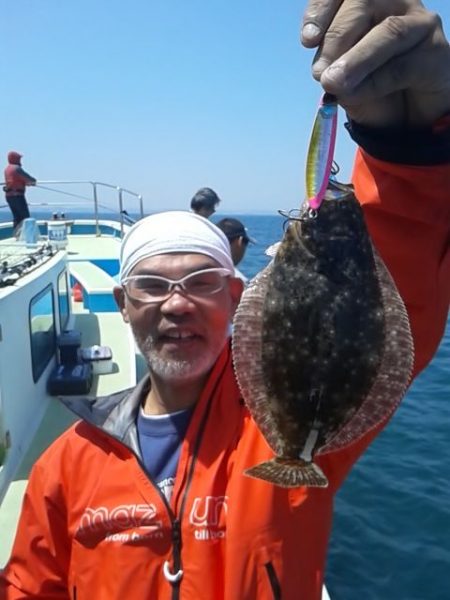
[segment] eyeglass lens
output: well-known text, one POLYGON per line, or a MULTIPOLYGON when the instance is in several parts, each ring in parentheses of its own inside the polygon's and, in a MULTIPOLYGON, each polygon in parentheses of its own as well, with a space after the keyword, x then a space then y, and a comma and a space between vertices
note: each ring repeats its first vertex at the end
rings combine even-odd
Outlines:
POLYGON ((150 276, 142 275, 128 278, 125 283, 128 294, 133 298, 143 301, 152 302, 162 301, 167 298, 177 285, 188 295, 195 296, 206 296, 216 293, 222 289, 224 284, 224 274, 222 269, 212 269, 192 273, 178 280, 171 280, 167 278, 159 276, 150 276))

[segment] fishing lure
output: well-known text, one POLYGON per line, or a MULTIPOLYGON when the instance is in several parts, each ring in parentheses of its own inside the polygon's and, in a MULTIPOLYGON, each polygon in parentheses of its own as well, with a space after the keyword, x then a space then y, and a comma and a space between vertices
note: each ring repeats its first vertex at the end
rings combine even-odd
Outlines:
POLYGON ((306 189, 307 201, 311 209, 318 209, 322 203, 332 170, 334 151, 336 138, 337 124, 338 106, 336 97, 325 92, 321 100, 314 123, 309 145, 306 166, 306 189))

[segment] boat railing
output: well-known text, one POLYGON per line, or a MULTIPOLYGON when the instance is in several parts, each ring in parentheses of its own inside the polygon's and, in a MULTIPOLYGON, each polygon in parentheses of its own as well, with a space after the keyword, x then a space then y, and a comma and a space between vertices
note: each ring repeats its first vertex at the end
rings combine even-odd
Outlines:
MULTIPOLYGON (((122 237, 124 233, 124 225, 134 222, 134 218, 130 217, 129 212, 125 207, 125 201, 127 197, 131 197, 137 200, 138 204, 131 212, 138 215, 141 219, 144 215, 143 199, 142 195, 125 188, 107 183, 95 181, 75 180, 39 180, 33 188, 57 193, 67 197, 76 198, 76 202, 68 202, 66 198, 62 201, 48 201, 48 199, 40 201, 28 201, 29 208, 50 208, 52 210, 64 208, 65 213, 68 206, 75 206, 79 209, 86 206, 92 209, 96 226, 96 236, 100 235, 99 219, 100 209, 113 213, 114 218, 118 218, 121 228, 122 237), (116 191, 116 209, 111 208, 111 206, 103 204, 100 200, 100 190, 103 188, 116 191), (89 186, 91 194, 89 197, 64 190, 48 187, 53 185, 85 186, 89 186)), ((8 208, 8 204, 4 204, 1 208, 8 208)), ((111 204, 111 198, 108 203, 111 204)))

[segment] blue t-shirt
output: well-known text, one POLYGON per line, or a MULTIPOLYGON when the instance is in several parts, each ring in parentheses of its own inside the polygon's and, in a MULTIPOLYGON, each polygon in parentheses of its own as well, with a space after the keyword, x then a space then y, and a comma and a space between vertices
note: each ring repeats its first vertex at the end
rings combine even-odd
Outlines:
POLYGON ((157 484, 161 491, 169 502, 172 494, 181 446, 193 411, 193 407, 173 413, 164 415, 146 415, 141 407, 138 414, 137 423, 138 437, 142 458, 147 471, 157 484))

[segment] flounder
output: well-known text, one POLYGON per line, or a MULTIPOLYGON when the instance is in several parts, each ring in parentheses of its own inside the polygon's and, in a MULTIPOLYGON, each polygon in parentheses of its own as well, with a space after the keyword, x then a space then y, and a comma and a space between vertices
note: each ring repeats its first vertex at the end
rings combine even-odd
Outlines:
POLYGON ((413 360, 413 345, 406 310, 391 276, 371 243, 361 208, 353 193, 353 187, 330 182, 320 209, 314 210, 307 204, 297 217, 289 217, 283 238, 273 261, 249 283, 234 317, 232 349, 236 377, 248 409, 274 453, 274 458, 248 469, 245 474, 283 487, 312 486, 326 487, 328 483, 326 476, 313 461, 315 456, 345 447, 359 438, 386 418, 395 410, 406 390, 411 376, 413 360))

